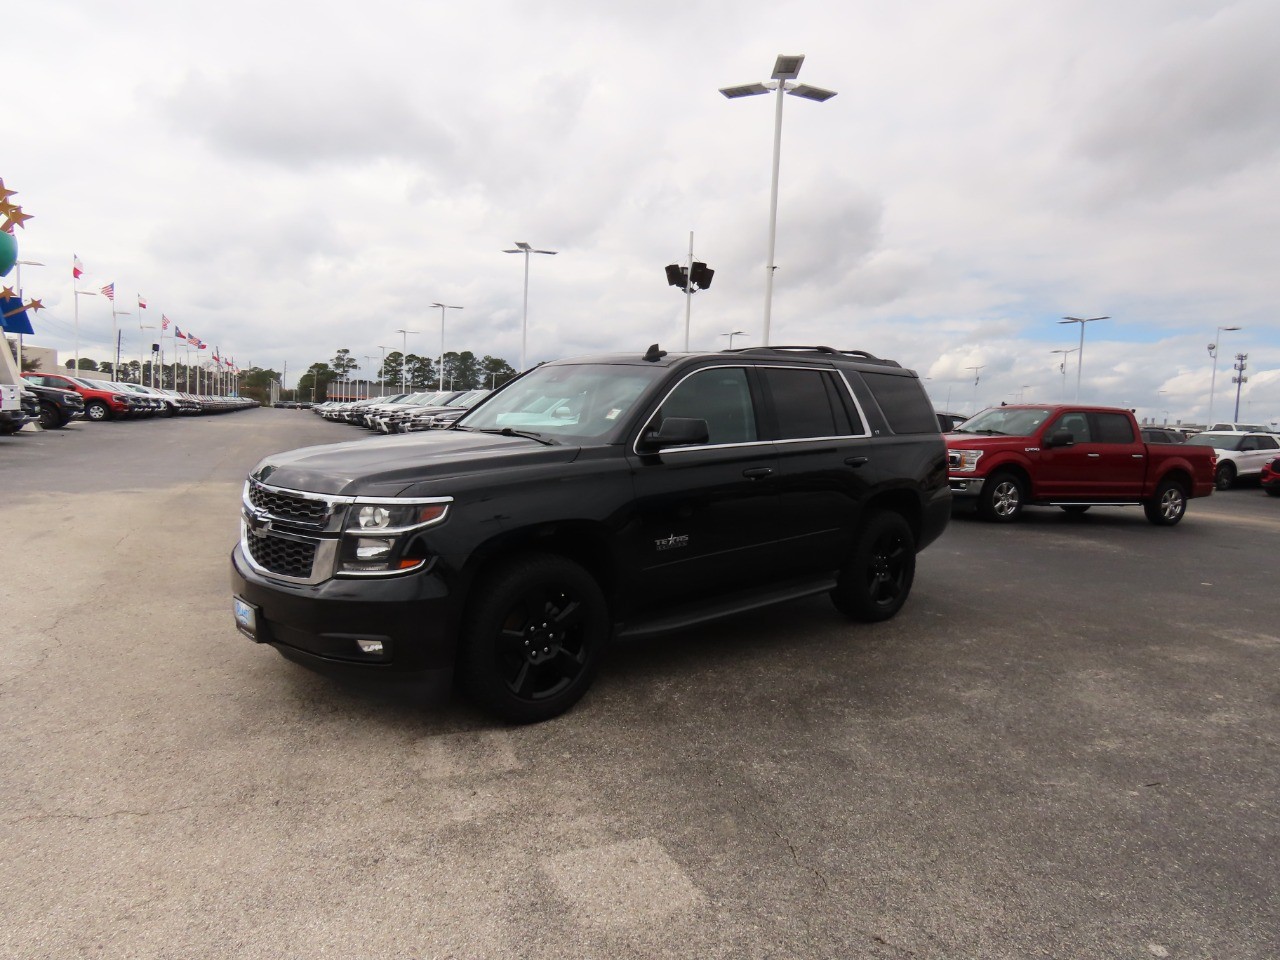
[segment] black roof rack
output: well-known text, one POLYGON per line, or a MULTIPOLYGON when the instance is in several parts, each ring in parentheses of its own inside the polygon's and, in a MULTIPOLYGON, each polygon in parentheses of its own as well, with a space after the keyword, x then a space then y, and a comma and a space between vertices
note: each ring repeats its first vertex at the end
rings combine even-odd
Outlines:
POLYGON ((762 353, 787 354, 806 353, 897 367, 902 366, 895 361, 881 358, 862 350, 842 350, 822 345, 775 345, 766 347, 748 347, 722 351, 737 353, 762 353))

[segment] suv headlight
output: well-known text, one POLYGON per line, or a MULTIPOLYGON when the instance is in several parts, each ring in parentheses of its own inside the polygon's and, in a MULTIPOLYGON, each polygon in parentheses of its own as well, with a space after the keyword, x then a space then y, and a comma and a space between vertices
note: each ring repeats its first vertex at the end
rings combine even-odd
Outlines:
POLYGON ((425 565, 430 559, 418 534, 425 528, 439 524, 446 519, 452 498, 415 499, 385 498, 357 498, 348 508, 339 556, 337 573, 359 575, 388 575, 412 571, 425 565))
POLYGON ((962 450, 958 449, 948 451, 948 470, 958 472, 973 472, 984 452, 980 450, 962 450))

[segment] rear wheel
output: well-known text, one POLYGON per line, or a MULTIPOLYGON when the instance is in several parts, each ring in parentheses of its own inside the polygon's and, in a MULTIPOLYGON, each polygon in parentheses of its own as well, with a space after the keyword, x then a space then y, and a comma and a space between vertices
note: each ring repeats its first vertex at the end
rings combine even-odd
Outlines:
POLYGON ((850 559, 840 572, 836 587, 829 594, 837 609, 850 618, 866 622, 876 622, 889 619, 899 611, 908 598, 914 578, 916 553, 914 539, 910 526, 899 513, 881 512, 872 515, 865 523, 854 545, 850 559))
POLYGON ((1153 524, 1171 526, 1177 524, 1185 514, 1187 499, 1186 493, 1181 484, 1171 479, 1165 479, 1159 484, 1152 499, 1144 503, 1144 510, 1148 520, 1153 524))
POLYGON ((1229 489, 1233 484, 1236 478, 1236 469, 1233 463, 1225 462, 1218 466, 1215 476, 1215 486, 1217 490, 1223 491, 1229 489))
POLYGON ((474 601, 464 623, 458 675, 468 693, 481 705, 508 722, 527 723, 549 719, 566 711, 583 695, 594 679, 609 636, 610 624, 606 602, 597 582, 585 569, 567 558, 554 555, 533 555, 514 560, 494 570, 472 589, 474 601))
POLYGON ((1012 522, 1021 514, 1025 499, 1025 489, 1023 483, 1016 475, 1006 472, 998 472, 987 479, 983 487, 978 504, 979 515, 984 519, 994 522, 1012 522))

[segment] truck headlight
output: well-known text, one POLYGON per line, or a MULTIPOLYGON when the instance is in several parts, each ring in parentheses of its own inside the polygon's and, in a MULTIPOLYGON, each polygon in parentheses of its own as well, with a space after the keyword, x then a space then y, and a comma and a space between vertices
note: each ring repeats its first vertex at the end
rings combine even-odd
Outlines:
POLYGON ((399 498, 357 498, 349 507, 339 553, 337 574, 372 576, 398 574, 421 568, 429 561, 425 545, 417 534, 425 528, 442 522, 447 516, 451 497, 417 499, 399 498))
POLYGON ((973 450, 953 449, 948 452, 948 470, 955 472, 973 472, 984 452, 980 450, 973 450))

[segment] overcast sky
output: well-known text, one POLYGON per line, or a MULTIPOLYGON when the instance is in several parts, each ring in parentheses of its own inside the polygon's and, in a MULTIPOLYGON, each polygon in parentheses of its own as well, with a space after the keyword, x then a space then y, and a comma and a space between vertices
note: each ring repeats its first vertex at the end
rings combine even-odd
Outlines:
MULTIPOLYGON (((32 218, 18 236, 27 290, 44 301, 31 342, 73 351, 72 255, 84 261, 83 290, 115 281, 119 310, 147 298, 143 321, 158 324, 161 313, 238 361, 298 373, 344 346, 361 358, 400 348, 405 327, 411 352, 438 353, 441 302, 464 307, 447 315, 445 347, 520 361, 523 257, 502 254, 518 240, 559 252, 530 262, 528 361, 684 344, 684 295, 666 284, 662 267, 694 253, 717 272, 711 289, 693 296, 691 346, 698 349, 762 342, 774 98, 724 99, 718 87, 768 79, 777 53, 806 54, 800 80, 839 92, 825 104, 785 97, 771 341, 865 349, 919 370, 939 406, 961 411, 1019 397, 1053 401, 1076 394, 1076 354, 1062 377, 1053 350, 1078 347, 1079 325, 1058 326, 1061 316, 1111 316, 1086 329, 1081 399, 1138 407, 1140 417, 1205 419, 1213 369, 1207 346, 1226 325, 1216 379, 1214 418, 1230 418, 1234 353, 1249 353, 1240 419, 1280 418, 1280 2, 1180 0, 885 2, 425 2, 43 0, 10 5, 5 14, 5 133, 0 175, 32 218)), ((81 354, 108 360, 112 315, 102 298, 81 297, 81 354)), ((137 356, 137 318, 122 317, 125 356, 137 356)))

